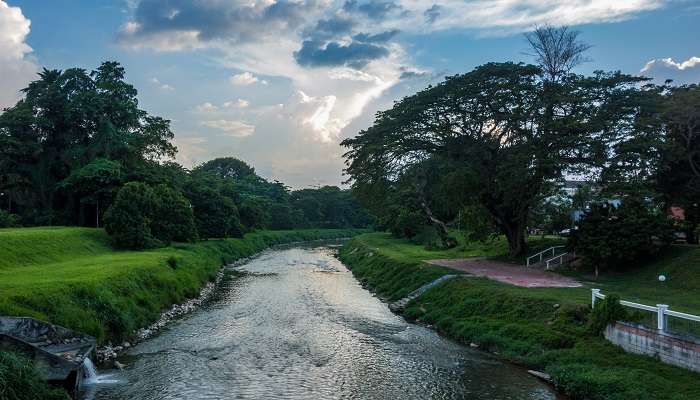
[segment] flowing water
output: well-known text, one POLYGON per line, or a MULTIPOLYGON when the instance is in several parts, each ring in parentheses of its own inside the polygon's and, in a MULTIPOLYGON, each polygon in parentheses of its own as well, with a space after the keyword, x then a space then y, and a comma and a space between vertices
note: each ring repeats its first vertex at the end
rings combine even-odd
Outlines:
POLYGON ((110 376, 118 383, 91 385, 83 399, 188 399, 511 399, 557 399, 553 390, 519 368, 500 362, 490 356, 442 338, 427 328, 411 324, 391 313, 386 305, 360 286, 345 266, 335 258, 333 247, 315 245, 270 250, 235 269, 249 273, 243 277, 225 281, 206 305, 185 317, 172 323, 156 336, 136 346, 119 359, 127 368, 110 376))

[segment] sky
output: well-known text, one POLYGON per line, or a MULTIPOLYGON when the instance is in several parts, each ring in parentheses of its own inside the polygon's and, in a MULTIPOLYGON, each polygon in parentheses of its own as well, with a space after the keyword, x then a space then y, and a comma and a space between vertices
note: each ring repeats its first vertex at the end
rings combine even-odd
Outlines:
POLYGON ((700 0, 372 0, 0 0, 0 108, 11 106, 20 98, 20 91, 42 68, 59 69, 78 67, 91 70, 107 59, 119 61, 127 70, 127 80, 138 89, 140 106, 151 113, 171 120, 178 152, 177 160, 188 168, 216 157, 233 156, 252 164, 263 177, 280 180, 295 188, 340 184, 345 180, 342 141, 370 126, 377 111, 389 108, 397 100, 454 74, 464 73, 483 63, 494 61, 532 62, 523 34, 542 24, 567 25, 580 32, 580 38, 592 46, 588 53, 590 61, 576 68, 581 74, 607 69, 647 76, 659 82, 669 78, 678 83, 700 83, 700 0))

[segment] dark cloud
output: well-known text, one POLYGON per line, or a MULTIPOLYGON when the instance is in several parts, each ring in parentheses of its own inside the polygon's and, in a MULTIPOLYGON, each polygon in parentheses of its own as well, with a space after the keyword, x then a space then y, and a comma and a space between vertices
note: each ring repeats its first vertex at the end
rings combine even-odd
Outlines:
POLYGON ((442 7, 437 4, 434 4, 431 8, 427 9, 424 13, 427 22, 432 24, 433 23, 440 17, 442 9, 442 7))
POLYGON ((353 39, 360 42, 369 43, 386 43, 398 34, 400 32, 397 30, 390 30, 392 31, 381 32, 383 33, 374 34, 360 33, 353 36, 353 39))
POLYGON ((355 25, 354 21, 341 17, 335 16, 331 18, 319 20, 313 27, 305 32, 305 36, 315 38, 316 40, 337 38, 351 33, 355 25))
POLYGON ((294 53, 294 57, 299 65, 310 67, 333 66, 348 66, 356 69, 360 69, 367 65, 370 61, 385 57, 390 53, 387 48, 370 43, 352 42, 349 44, 343 44, 336 42, 325 43, 308 40, 303 42, 300 50, 294 53))
POLYGON ((193 0, 141 0, 137 6, 130 24, 135 28, 123 32, 120 39, 128 41, 164 33, 191 31, 197 32, 198 39, 203 41, 220 39, 237 42, 252 41, 261 36, 278 34, 297 28, 305 22, 307 14, 321 7, 316 0, 304 1, 299 2, 295 1, 281 0, 266 6, 252 6, 248 4, 218 0, 203 1, 193 0))
POLYGON ((381 19, 393 11, 401 9, 401 6, 392 1, 373 1, 361 2, 357 0, 349 0, 344 4, 343 9, 348 12, 359 13, 363 14, 373 19, 381 19))

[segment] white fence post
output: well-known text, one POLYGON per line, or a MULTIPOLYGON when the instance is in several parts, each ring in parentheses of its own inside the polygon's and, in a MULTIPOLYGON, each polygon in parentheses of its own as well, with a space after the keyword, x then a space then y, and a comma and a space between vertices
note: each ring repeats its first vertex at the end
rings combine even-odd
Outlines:
POLYGON ((664 304, 657 304, 657 310, 658 308, 657 317, 657 326, 659 331, 662 332, 666 331, 667 327, 667 320, 666 313, 668 310, 669 306, 664 304))
POLYGON ((591 289, 592 293, 592 307, 594 307, 597 299, 597 295, 600 293, 600 289, 591 289))

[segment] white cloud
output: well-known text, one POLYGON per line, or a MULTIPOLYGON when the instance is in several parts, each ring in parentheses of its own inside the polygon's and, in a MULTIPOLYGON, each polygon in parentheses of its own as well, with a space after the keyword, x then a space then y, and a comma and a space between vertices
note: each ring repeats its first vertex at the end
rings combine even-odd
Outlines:
POLYGON ((645 76, 653 78, 658 82, 662 82, 668 79, 672 79, 677 84, 700 83, 700 57, 692 57, 687 60, 682 62, 677 62, 671 58, 655 59, 650 61, 641 69, 640 73, 645 76))
POLYGON ((209 102, 206 102, 196 106, 195 109, 197 112, 204 113, 209 113, 218 111, 218 107, 209 102))
POLYGON ((387 22, 388 26, 405 30, 422 31, 431 31, 451 29, 480 29, 479 34, 509 34, 526 31, 536 25, 547 24, 572 26, 591 23, 614 22, 629 19, 642 12, 653 10, 663 7, 670 0, 627 0, 621 1, 599 0, 526 0, 476 0, 472 1, 454 0, 443 0, 428 2, 421 0, 402 0, 398 2, 406 11, 396 19, 387 22), (427 18, 425 13, 436 4, 438 12, 433 20, 427 18))
POLYGON ((207 127, 224 131, 227 135, 236 138, 243 138, 248 137, 254 134, 255 130, 255 126, 241 121, 233 120, 226 120, 223 119, 219 120, 202 121, 202 125, 207 127))
POLYGON ((176 156, 176 160, 186 167, 191 167, 206 159, 209 152, 205 145, 207 143, 207 139, 200 136, 184 137, 178 136, 174 137, 174 142, 178 149, 178 152, 176 156))
POLYGON ((249 101, 242 99, 238 99, 236 100, 223 103, 223 107, 233 109, 241 109, 249 107, 250 103, 249 101))
POLYGON ((160 89, 166 91, 171 91, 175 90, 175 87, 171 86, 170 84, 162 83, 158 78, 154 77, 152 79, 151 77, 151 82, 155 85, 160 89))
POLYGON ((32 49, 26 44, 26 38, 30 31, 30 20, 25 17, 19 7, 11 7, 4 1, 0 0, 0 109, 11 106, 22 97, 20 92, 36 75, 38 68, 34 62, 27 58, 32 49))
MULTIPOLYGON (((233 75, 229 79, 232 84, 238 86, 246 86, 251 85, 260 81, 259 79, 250 72, 245 72, 233 75)), ((267 84, 266 80, 261 82, 262 83, 267 84)))

